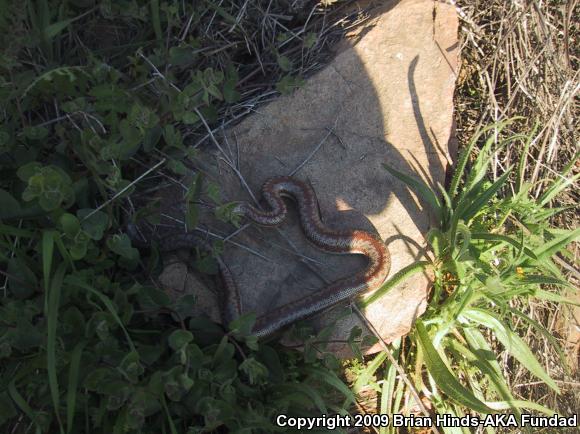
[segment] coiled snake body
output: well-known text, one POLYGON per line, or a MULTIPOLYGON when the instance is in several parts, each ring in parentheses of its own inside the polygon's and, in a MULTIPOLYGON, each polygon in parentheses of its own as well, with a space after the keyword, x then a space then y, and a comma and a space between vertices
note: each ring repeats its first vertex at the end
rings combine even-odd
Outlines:
MULTIPOLYGON (((309 184, 291 177, 280 176, 267 180, 262 187, 262 196, 270 209, 261 210, 245 202, 240 203, 234 208, 235 212, 262 226, 278 226, 287 218, 287 207, 283 197, 292 198, 297 204, 301 226, 306 238, 316 247, 326 252, 337 254, 363 254, 370 260, 367 268, 351 276, 330 283, 319 291, 272 310, 257 318, 252 333, 260 337, 269 335, 287 325, 357 296, 364 292, 372 292, 380 287, 389 273, 391 263, 389 251, 383 241, 377 235, 361 230, 338 231, 327 228, 321 221, 315 192, 309 184)), ((224 291, 220 301, 224 325, 241 314, 241 304, 235 280, 225 263, 218 258, 218 263, 224 284, 224 291)), ((198 234, 190 232, 171 235, 159 240, 160 249, 166 251, 193 247, 201 242, 198 234)))

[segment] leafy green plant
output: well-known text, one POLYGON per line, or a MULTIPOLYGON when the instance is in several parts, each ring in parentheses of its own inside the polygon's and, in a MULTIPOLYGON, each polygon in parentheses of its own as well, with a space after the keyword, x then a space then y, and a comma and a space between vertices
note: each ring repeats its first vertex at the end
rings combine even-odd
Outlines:
MULTIPOLYGON (((256 91, 272 91, 284 76, 293 78, 280 92, 299 86, 306 55, 315 51, 321 21, 296 17, 295 24, 306 31, 307 40, 285 24, 257 33, 267 13, 287 17, 297 15, 285 1, 271 5, 265 13, 260 2, 161 2, 156 0, 88 1, 32 0, 21 2, 0 1, 0 97, 3 103, 0 117, 0 428, 4 432, 116 433, 135 432, 284 432, 274 424, 274 416, 283 413, 300 416, 340 410, 354 398, 338 375, 338 362, 329 353, 322 359, 277 347, 248 336, 248 317, 224 330, 205 318, 193 317, 194 296, 188 295, 173 301, 160 289, 137 282, 137 275, 160 272, 159 258, 154 253, 144 256, 132 243, 126 232, 128 199, 141 181, 153 176, 176 177, 190 172, 191 160, 199 155, 195 145, 207 132, 206 127, 244 114, 243 98, 260 101, 256 91), (284 40, 276 38, 281 31, 291 35, 284 40), (274 81, 265 83, 262 72, 274 81)), ((196 227, 201 196, 221 209, 216 186, 195 175, 185 198, 187 226, 196 227)), ((210 268, 201 258, 198 269, 210 268)))
MULTIPOLYGON (((427 310, 419 320, 409 342, 413 351, 405 366, 415 366, 414 382, 417 389, 428 398, 437 412, 460 415, 469 410, 482 414, 508 409, 517 414, 523 408, 552 415, 551 410, 539 404, 515 399, 497 361, 492 340, 500 343, 503 350, 540 380, 558 393, 558 385, 546 372, 541 361, 520 337, 514 319, 530 327, 547 339, 559 350, 557 341, 545 328, 526 314, 527 300, 533 298, 572 303, 557 292, 541 289, 543 284, 563 288, 570 287, 551 258, 554 254, 564 252, 566 246, 580 236, 580 229, 569 231, 552 228, 548 220, 562 209, 547 208, 548 201, 568 186, 575 177, 567 178, 568 172, 548 186, 544 195, 537 199, 528 196, 529 186, 518 180, 519 190, 511 195, 506 187, 514 168, 509 168, 493 182, 488 180, 488 169, 494 152, 519 142, 525 150, 534 136, 509 135, 494 146, 495 138, 513 119, 480 130, 460 155, 449 189, 434 192, 424 183, 387 166, 386 170, 412 188, 435 212, 439 226, 429 232, 428 237, 434 256, 433 264, 417 263, 403 271, 410 272, 428 267, 436 274, 427 310), (492 131, 491 135, 478 150, 477 158, 470 160, 479 138, 492 131)), ((382 407, 396 412, 401 401, 401 391, 407 387, 400 379, 394 384, 384 383, 382 407)), ((523 179, 523 166, 519 165, 516 179, 523 179)), ((387 378, 393 379, 393 367, 387 367, 387 378)), ((566 363, 560 351, 561 363, 566 363)))

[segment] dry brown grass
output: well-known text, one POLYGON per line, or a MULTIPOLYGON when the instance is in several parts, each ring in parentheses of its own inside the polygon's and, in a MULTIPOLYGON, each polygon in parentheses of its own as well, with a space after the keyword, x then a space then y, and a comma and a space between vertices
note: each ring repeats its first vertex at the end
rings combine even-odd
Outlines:
MULTIPOLYGON (((580 86, 578 67, 578 1, 540 3, 536 1, 518 1, 498 0, 490 1, 466 0, 459 3, 460 13, 463 17, 461 29, 462 47, 462 70, 458 83, 456 98, 458 128, 457 133, 460 143, 465 143, 478 126, 514 116, 523 116, 527 118, 516 125, 517 131, 525 133, 531 131, 537 121, 539 125, 537 137, 530 149, 526 173, 528 181, 534 184, 534 193, 537 197, 544 187, 546 181, 558 175, 558 170, 565 166, 578 153, 577 136, 578 132, 576 99, 580 86)), ((510 163, 519 159, 520 155, 508 150, 496 164, 495 170, 499 171, 510 163)))
MULTIPOLYGON (((461 18, 462 66, 456 94, 457 134, 460 145, 466 143, 478 127, 515 116, 525 116, 522 120, 512 125, 511 132, 528 133, 537 125, 537 133, 527 155, 522 155, 521 148, 510 147, 495 160, 494 175, 503 173, 506 167, 526 158, 525 180, 532 184, 532 193, 536 198, 544 191, 548 182, 560 176, 562 169, 570 163, 576 165, 569 177, 579 171, 578 150, 578 93, 580 86, 578 67, 579 63, 579 4, 577 0, 559 1, 461 0, 457 5, 461 18)), ((555 351, 546 340, 529 328, 522 326, 520 330, 533 350, 545 364, 551 376, 559 381, 563 393, 559 396, 537 381, 522 367, 510 365, 507 355, 502 358, 504 369, 516 396, 541 403, 564 414, 580 413, 580 384, 578 370, 578 344, 574 345, 580 334, 578 319, 580 314, 577 310, 575 319, 567 307, 541 303, 525 307, 527 313, 561 339, 572 368, 569 372, 560 363, 555 351)), ((569 228, 578 226, 578 186, 573 184, 565 193, 555 197, 552 206, 573 206, 570 210, 559 214, 552 223, 558 227, 569 228)), ((578 244, 571 247, 574 260, 560 258, 560 263, 571 282, 578 284, 578 244)))

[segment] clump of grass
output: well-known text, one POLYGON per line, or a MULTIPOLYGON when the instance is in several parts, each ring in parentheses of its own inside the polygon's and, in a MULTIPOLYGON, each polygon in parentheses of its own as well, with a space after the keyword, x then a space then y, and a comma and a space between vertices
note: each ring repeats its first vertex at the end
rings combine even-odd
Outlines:
MULTIPOLYGON (((386 166, 387 170, 417 190, 418 195, 433 208, 439 220, 438 226, 427 235, 435 257, 435 282, 426 313, 417 322, 417 329, 409 340, 409 350, 404 361, 405 366, 414 366, 414 385, 426 397, 436 412, 462 416, 466 409, 485 415, 495 410, 510 410, 518 416, 523 408, 551 414, 551 410, 534 402, 515 399, 508 381, 492 351, 493 341, 500 342, 503 349, 521 368, 526 370, 557 393, 561 390, 544 368, 545 361, 538 358, 516 331, 522 324, 549 341, 555 350, 559 351, 557 340, 539 323, 529 316, 526 307, 533 299, 572 303, 557 292, 547 292, 539 286, 545 284, 566 288, 569 284, 551 258, 580 236, 580 229, 573 231, 560 230, 550 227, 549 219, 561 210, 546 207, 546 197, 530 198, 529 186, 512 195, 506 187, 511 167, 494 182, 486 178, 495 153, 509 145, 525 147, 534 137, 515 135, 501 141, 494 150, 494 132, 500 133, 510 122, 489 126, 476 134, 460 156, 454 176, 448 189, 435 193, 421 182, 386 166), (469 158, 478 140, 486 131, 488 135, 464 181, 469 158)), ((409 385, 400 380, 382 398, 396 414, 400 398, 409 385)), ((566 188, 566 184, 557 179, 548 191, 558 194, 566 188)), ((566 364, 565 358, 560 350, 559 363, 566 364)))

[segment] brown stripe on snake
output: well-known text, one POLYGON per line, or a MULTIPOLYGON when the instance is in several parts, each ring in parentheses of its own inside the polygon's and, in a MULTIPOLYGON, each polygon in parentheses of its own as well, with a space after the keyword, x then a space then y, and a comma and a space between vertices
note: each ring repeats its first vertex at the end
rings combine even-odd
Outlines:
MULTIPOLYGON (((270 209, 261 210, 245 202, 239 203, 233 211, 262 226, 277 226, 284 222, 287 216, 287 207, 283 198, 292 198, 297 204, 301 226, 307 239, 316 247, 326 252, 337 254, 363 254, 369 259, 368 267, 352 276, 334 281, 315 293, 309 295, 272 310, 257 318, 252 332, 259 337, 267 336, 292 323, 364 293, 371 292, 379 288, 387 277, 391 266, 390 254, 384 242, 377 235, 361 230, 339 231, 328 229, 320 219, 316 194, 310 185, 294 178, 281 176, 272 178, 265 182, 262 188, 262 196, 270 209)), ((241 305, 237 287, 231 273, 224 262, 218 259, 218 263, 225 288, 220 301, 222 316, 225 324, 239 316, 241 312, 241 305)), ((164 251, 193 247, 200 244, 200 235, 192 233, 178 233, 159 239, 160 248, 164 251)), ((133 239, 135 230, 129 230, 129 234, 133 239)), ((206 248, 204 240, 201 248, 206 248)))
POLYGON ((289 324, 359 295, 364 292, 372 292, 380 287, 389 273, 391 264, 389 251, 383 241, 377 236, 369 232, 360 230, 342 231, 330 230, 321 222, 316 195, 311 185, 294 178, 281 176, 272 178, 265 182, 262 188, 262 196, 270 209, 265 211, 260 210, 247 203, 240 203, 234 210, 257 224, 265 226, 277 226, 287 218, 287 208, 283 196, 296 200, 301 225, 306 238, 316 247, 327 252, 337 254, 362 254, 368 258, 369 264, 366 269, 352 276, 334 281, 317 292, 287 304, 258 317, 253 332, 259 336, 268 335, 289 324))

